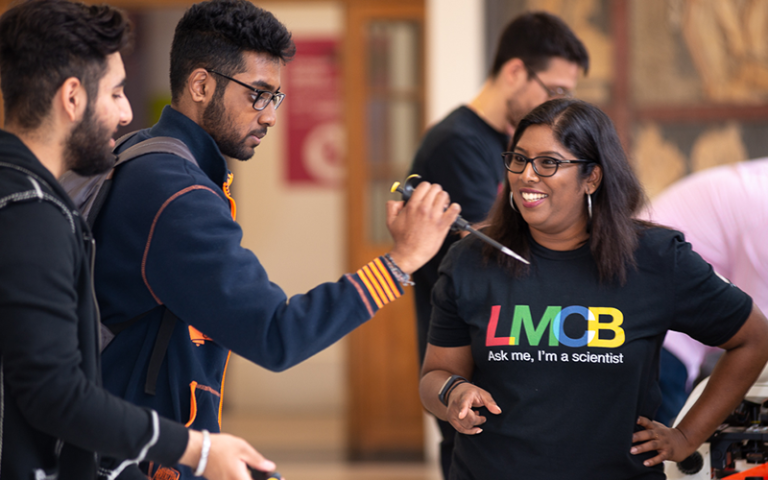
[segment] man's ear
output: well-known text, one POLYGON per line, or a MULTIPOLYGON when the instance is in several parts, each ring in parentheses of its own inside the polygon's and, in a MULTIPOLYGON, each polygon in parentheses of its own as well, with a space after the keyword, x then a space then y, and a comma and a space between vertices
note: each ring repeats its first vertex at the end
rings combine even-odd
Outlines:
POLYGON ((70 122, 75 122, 82 118, 86 108, 88 100, 87 92, 78 78, 74 77, 68 77, 54 96, 55 107, 62 112, 68 118, 70 122))
POLYGON ((528 71, 523 61, 518 58, 512 58, 503 64, 499 72, 499 77, 507 84, 515 89, 519 88, 520 85, 528 80, 528 71))
POLYGON ((190 94, 192 101, 196 103, 207 103, 212 97, 216 87, 216 83, 211 74, 205 68, 197 68, 188 76, 187 88, 190 94))

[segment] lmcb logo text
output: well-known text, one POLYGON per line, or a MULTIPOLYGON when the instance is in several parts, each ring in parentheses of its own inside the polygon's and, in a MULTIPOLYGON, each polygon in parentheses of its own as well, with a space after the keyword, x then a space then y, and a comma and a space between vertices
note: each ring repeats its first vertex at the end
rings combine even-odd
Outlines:
POLYGON ((625 334, 622 327, 623 321, 623 314, 620 310, 610 307, 587 307, 575 305, 565 307, 555 306, 548 306, 537 325, 534 325, 529 305, 515 305, 509 337, 496 337, 501 308, 500 304, 492 306, 486 334, 486 346, 520 345, 521 330, 523 330, 530 346, 538 346, 545 332, 549 332, 547 346, 553 346, 564 345, 570 347, 587 347, 616 348, 624 344, 625 334), (586 321, 586 329, 581 337, 575 338, 569 337, 564 329, 565 319, 571 315, 578 315, 586 321), (611 321, 599 321, 607 318, 611 321))

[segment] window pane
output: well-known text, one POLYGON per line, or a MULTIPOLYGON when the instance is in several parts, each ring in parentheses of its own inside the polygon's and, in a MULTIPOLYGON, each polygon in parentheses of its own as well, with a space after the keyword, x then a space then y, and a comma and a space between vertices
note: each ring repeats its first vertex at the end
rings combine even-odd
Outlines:
POLYGON ((381 21, 372 23, 368 26, 368 79, 367 132, 369 184, 368 226, 367 230, 371 243, 389 243, 391 238, 386 228, 386 200, 400 199, 389 192, 393 181, 402 181, 408 171, 421 134, 422 114, 422 101, 420 91, 421 77, 421 39, 418 23, 406 21, 381 21))

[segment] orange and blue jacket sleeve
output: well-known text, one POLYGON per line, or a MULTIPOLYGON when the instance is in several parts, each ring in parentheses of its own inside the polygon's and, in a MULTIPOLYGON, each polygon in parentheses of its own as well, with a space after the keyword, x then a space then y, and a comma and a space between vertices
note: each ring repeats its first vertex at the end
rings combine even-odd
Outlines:
POLYGON ((359 293, 371 316, 384 306, 402 296, 404 292, 400 284, 396 281, 394 276, 387 266, 382 256, 378 257, 362 267, 354 274, 348 275, 348 279, 357 287, 359 293))

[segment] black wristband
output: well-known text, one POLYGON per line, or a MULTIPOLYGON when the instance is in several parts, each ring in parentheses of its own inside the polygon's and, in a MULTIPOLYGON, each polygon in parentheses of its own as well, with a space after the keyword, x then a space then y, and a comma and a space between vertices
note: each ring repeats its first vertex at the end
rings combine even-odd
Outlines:
POLYGON ((438 397, 440 401, 443 405, 448 406, 448 396, 454 387, 462 383, 470 383, 467 379, 459 375, 453 375, 449 377, 443 385, 439 393, 438 397))

